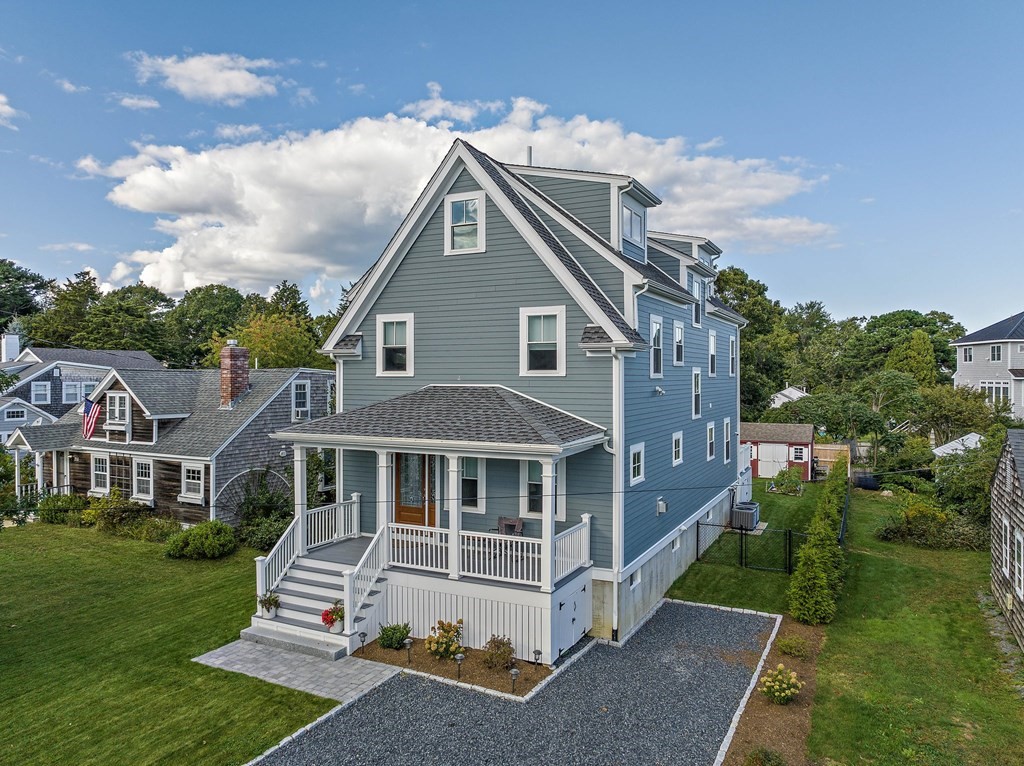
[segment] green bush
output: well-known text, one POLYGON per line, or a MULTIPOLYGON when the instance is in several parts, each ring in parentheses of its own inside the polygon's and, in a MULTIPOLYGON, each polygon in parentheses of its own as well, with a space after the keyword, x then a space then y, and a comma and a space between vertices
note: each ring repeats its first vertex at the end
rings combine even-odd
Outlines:
POLYGON ((515 649, 509 637, 492 635, 483 648, 483 662, 487 668, 509 670, 516 664, 515 649))
POLYGON ((133 526, 140 522, 147 517, 153 516, 154 512, 152 508, 143 504, 123 499, 120 490, 115 487, 104 497, 92 498, 89 503, 89 513, 83 515, 87 519, 95 517, 95 523, 98 530, 113 535, 125 536, 126 528, 133 526))
POLYGON ((411 628, 408 623, 396 624, 382 625, 380 631, 377 641, 381 648, 396 650, 404 648, 404 641, 411 635, 411 628))
POLYGON ((777 491, 783 494, 792 495, 799 494, 802 490, 802 479, 803 469, 799 466, 791 466, 778 472, 772 481, 777 491))
POLYGON ((791 578, 789 589, 789 606, 791 615, 800 622, 813 625, 828 623, 834 618, 836 611, 835 593, 830 585, 828 573, 829 561, 828 553, 819 547, 808 542, 799 550, 797 567, 791 578))
POLYGON ((436 626, 431 628, 431 633, 425 640, 425 647, 430 654, 439 659, 453 659, 457 653, 464 653, 465 649, 462 645, 463 620, 461 618, 454 622, 438 621, 436 626))
POLYGON ((971 518, 941 510, 931 499, 904 492, 901 496, 903 507, 895 514, 890 516, 875 532, 877 538, 885 541, 907 543, 926 548, 941 549, 955 549, 976 551, 987 550, 990 544, 988 529, 971 518))
POLYGON ((201 559, 216 559, 231 553, 237 548, 237 539, 233 529, 222 521, 215 520, 204 522, 176 533, 167 540, 166 555, 172 558, 201 559))
POLYGON ((173 518, 158 516, 150 516, 123 528, 123 536, 140 541, 155 543, 163 543, 167 541, 174 535, 182 531, 181 524, 173 518))
POLYGON ((271 550, 292 521, 292 516, 281 518, 273 518, 269 517, 257 518, 247 523, 243 524, 239 531, 240 540, 242 544, 263 552, 271 550))
POLYGON ((776 668, 768 671, 761 677, 759 689, 768 699, 777 704, 787 704, 797 696, 804 683, 799 681, 795 672, 786 669, 784 665, 780 663, 776 668))
POLYGON ((72 511, 80 511, 88 505, 84 497, 70 495, 49 495, 39 500, 37 506, 37 516, 41 522, 52 524, 66 524, 68 520, 68 513, 72 511))
POLYGON ((72 528, 80 528, 84 526, 81 511, 68 511, 65 515, 65 525, 72 528))
POLYGON ((291 518, 293 509, 293 500, 291 495, 281 490, 272 489, 267 480, 268 468, 250 475, 244 488, 243 497, 239 506, 240 517, 243 526, 248 525, 260 519, 272 518, 274 519, 291 518))
POLYGON ((806 659, 810 653, 810 646, 808 641, 802 637, 798 636, 785 636, 777 639, 776 646, 782 654, 800 659, 806 659))
POLYGON ((781 754, 775 751, 761 747, 755 750, 750 752, 743 761, 743 766, 789 766, 781 754))

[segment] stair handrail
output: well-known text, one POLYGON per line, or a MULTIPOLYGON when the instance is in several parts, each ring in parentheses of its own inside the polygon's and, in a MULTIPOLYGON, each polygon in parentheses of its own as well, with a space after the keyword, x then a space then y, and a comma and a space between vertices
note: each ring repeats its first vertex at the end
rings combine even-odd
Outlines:
POLYGON ((294 517, 292 521, 267 555, 256 557, 257 579, 257 597, 276 588, 298 556, 298 519, 294 517))
POLYGON ((390 529, 387 524, 379 529, 359 561, 354 568, 343 573, 346 605, 345 614, 345 633, 349 635, 354 634, 355 618, 360 609, 365 605, 372 587, 388 564, 390 559, 390 529))

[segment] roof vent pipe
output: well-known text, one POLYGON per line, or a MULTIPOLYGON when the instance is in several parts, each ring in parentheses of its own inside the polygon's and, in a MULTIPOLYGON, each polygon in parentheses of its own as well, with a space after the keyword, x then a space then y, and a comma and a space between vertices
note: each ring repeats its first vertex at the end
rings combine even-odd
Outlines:
POLYGON ((533 149, 532 145, 527 145, 526 166, 533 166, 533 149))

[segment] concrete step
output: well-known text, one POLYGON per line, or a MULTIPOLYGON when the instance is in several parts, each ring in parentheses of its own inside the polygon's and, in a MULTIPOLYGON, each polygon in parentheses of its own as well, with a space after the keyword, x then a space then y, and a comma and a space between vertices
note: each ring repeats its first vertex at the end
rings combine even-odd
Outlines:
POLYGON ((337 660, 347 654, 346 640, 340 635, 326 632, 315 633, 300 626, 291 625, 274 620, 267 620, 254 616, 252 625, 240 632, 240 639, 284 649, 307 655, 322 657, 332 660, 337 660))
POLYGON ((336 599, 344 599, 344 588, 338 585, 326 584, 321 581, 293 575, 289 572, 281 581, 276 590, 277 593, 300 593, 307 596, 317 596, 331 603, 336 599))

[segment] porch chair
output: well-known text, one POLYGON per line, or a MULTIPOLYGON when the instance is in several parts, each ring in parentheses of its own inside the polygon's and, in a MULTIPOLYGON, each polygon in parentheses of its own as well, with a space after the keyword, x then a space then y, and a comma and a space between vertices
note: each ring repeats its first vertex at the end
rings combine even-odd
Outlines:
POLYGON ((497 527, 490 530, 503 535, 516 536, 523 536, 523 519, 519 517, 511 517, 499 516, 497 520, 497 527))

